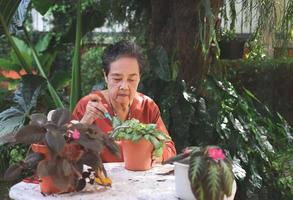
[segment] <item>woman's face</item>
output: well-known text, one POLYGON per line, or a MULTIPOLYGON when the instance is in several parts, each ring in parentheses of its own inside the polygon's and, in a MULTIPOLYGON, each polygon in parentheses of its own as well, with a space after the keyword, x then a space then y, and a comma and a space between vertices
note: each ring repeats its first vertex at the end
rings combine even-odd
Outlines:
POLYGON ((126 57, 122 57, 110 64, 110 69, 108 74, 106 78, 107 82, 108 90, 109 97, 112 102, 118 103, 124 106, 127 106, 131 104, 136 93, 140 79, 140 77, 139 66, 136 58, 126 57))

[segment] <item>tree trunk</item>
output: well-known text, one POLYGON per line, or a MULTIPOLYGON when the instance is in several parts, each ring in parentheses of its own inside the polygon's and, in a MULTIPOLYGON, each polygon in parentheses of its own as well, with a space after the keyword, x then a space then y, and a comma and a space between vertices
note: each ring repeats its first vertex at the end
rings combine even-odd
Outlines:
MULTIPOLYGON (((167 51, 169 58, 175 58, 180 64, 180 68, 179 75, 186 81, 187 85, 197 87, 207 72, 211 62, 210 52, 205 58, 203 54, 199 39, 199 27, 198 8, 203 9, 199 7, 201 1, 195 0, 183 0, 185 1, 177 0, 151 0, 149 46, 151 50, 158 46, 162 46, 167 51)), ((214 12, 218 12, 219 3, 214 4, 215 1, 213 1, 214 12)), ((204 16, 200 20, 204 21, 204 16)), ((206 32, 206 36, 208 36, 206 32)))

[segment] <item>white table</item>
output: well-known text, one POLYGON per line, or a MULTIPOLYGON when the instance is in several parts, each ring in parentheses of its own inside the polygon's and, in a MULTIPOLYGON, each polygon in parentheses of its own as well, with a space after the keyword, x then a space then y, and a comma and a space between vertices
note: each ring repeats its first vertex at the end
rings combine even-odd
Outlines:
POLYGON ((174 169, 173 165, 158 165, 147 171, 137 172, 126 170, 123 163, 106 163, 105 165, 108 175, 112 180, 112 187, 106 189, 102 188, 93 192, 78 192, 59 195, 51 195, 44 197, 40 192, 39 185, 37 184, 21 182, 11 187, 9 193, 10 198, 17 200, 54 200, 58 199, 83 200, 94 200, 98 199, 117 200, 173 200, 177 199, 175 191, 174 175, 160 175, 160 173, 164 173, 174 169))

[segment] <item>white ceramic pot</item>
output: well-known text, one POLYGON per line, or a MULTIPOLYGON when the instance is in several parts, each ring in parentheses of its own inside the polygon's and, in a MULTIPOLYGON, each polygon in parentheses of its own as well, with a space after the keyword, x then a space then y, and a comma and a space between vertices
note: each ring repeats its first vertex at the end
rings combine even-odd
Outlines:
MULTIPOLYGON (((177 195, 180 199, 187 200, 196 200, 196 199, 193 194, 190 186, 190 182, 188 178, 188 171, 189 165, 176 162, 174 163, 175 167, 175 187, 177 195)), ((233 185, 232 192, 231 196, 227 197, 225 195, 224 200, 233 200, 236 192, 236 183, 234 180, 233 185)))

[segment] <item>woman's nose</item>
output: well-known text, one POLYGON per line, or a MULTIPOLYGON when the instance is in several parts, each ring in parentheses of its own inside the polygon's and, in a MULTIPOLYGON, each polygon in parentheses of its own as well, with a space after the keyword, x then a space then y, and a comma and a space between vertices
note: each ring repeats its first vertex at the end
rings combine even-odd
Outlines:
POLYGON ((126 81, 122 81, 120 85, 119 89, 123 90, 128 89, 128 82, 126 81))

